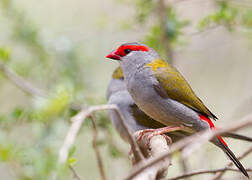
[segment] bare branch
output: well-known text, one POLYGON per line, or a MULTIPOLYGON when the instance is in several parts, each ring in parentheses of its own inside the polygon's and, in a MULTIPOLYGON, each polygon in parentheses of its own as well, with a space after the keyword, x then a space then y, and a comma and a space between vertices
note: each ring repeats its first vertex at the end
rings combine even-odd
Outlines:
MULTIPOLYGON (((169 180, 176 180, 189 177, 202 174, 211 174, 219 172, 229 171, 240 172, 240 170, 239 169, 231 168, 219 168, 221 169, 209 170, 205 170, 192 172, 188 173, 178 176, 171 178, 166 179, 169 180)), ((248 168, 249 169, 246 169, 247 172, 252 171, 252 168, 248 168)))
POLYGON ((7 79, 8 79, 15 85, 26 93, 33 96, 40 96, 45 97, 46 95, 46 93, 42 91, 42 90, 35 87, 30 83, 26 80, 15 73, 8 68, 4 63, 0 61, 0 70, 7 79))
MULTIPOLYGON (((149 147, 150 151, 151 157, 156 157, 166 152, 169 152, 170 150, 170 149, 167 143, 165 138, 164 137, 159 135, 160 136, 155 136, 151 138, 149 147)), ((168 168, 171 164, 171 158, 170 156, 164 159, 159 163, 152 167, 156 168, 157 173, 156 178, 157 179, 162 179, 166 176, 168 172, 168 168)))
MULTIPOLYGON (((239 160, 243 159, 245 157, 252 152, 252 145, 251 147, 238 157, 236 158, 239 160)), ((213 180, 218 180, 223 176, 226 171, 225 169, 224 171, 222 171, 216 174, 212 179, 213 180)), ((230 162, 225 166, 225 168, 229 168, 230 167, 234 165, 232 164, 234 163, 230 162)))
POLYGON ((92 106, 86 109, 84 109, 81 111, 71 119, 72 123, 71 127, 69 129, 63 144, 59 151, 59 159, 58 157, 59 164, 63 164, 66 162, 68 155, 69 151, 73 144, 77 135, 84 120, 94 112, 96 111, 107 110, 113 110, 117 113, 120 118, 121 123, 125 129, 125 130, 130 141, 130 144, 135 157, 140 158, 138 159, 143 160, 144 158, 137 144, 127 128, 124 122, 125 122, 124 118, 121 114, 117 106, 115 105, 99 105, 97 106, 92 106))
MULTIPOLYGON (((149 167, 161 161, 165 158, 170 156, 173 153, 186 147, 187 147, 189 144, 191 149, 192 147, 194 152, 197 149, 202 145, 211 139, 215 136, 226 132, 229 132, 238 130, 242 128, 248 127, 252 125, 252 114, 250 114, 242 119, 242 121, 219 130, 213 131, 208 130, 203 132, 200 132, 194 135, 185 138, 172 145, 171 148, 170 152, 165 153, 155 158, 146 160, 144 163, 141 163, 133 169, 133 171, 125 178, 123 179, 127 180, 131 179, 144 170, 149 167)), ((190 153, 192 152, 191 150, 190 153)))
MULTIPOLYGON (((153 158, 158 156, 166 152, 169 152, 170 150, 169 145, 168 145, 165 137, 161 135, 157 135, 152 137, 149 142, 147 147, 148 135, 148 133, 146 133, 138 143, 146 158, 153 158)), ((153 180, 164 179, 162 178, 166 177, 168 168, 170 164, 170 157, 167 157, 162 161, 158 163, 154 166, 152 166, 146 169, 142 172, 137 175, 137 176, 132 179, 136 180, 143 180, 141 179, 149 180, 153 180)), ((138 139, 140 130, 134 134, 136 139, 138 139)))
POLYGON ((84 179, 80 177, 71 164, 70 166, 69 164, 69 167, 73 174, 73 178, 75 178, 77 180, 84 180, 84 179))
POLYGON ((95 115, 91 114, 90 119, 91 117, 93 128, 93 147, 95 151, 97 161, 99 170, 102 180, 106 180, 106 178, 105 171, 104 171, 102 159, 100 154, 99 149, 97 145, 98 131, 97 132, 96 122, 95 124, 96 119, 95 115))
POLYGON ((84 120, 89 114, 90 113, 86 111, 88 110, 83 110, 81 111, 70 120, 72 120, 72 124, 69 130, 68 131, 67 135, 62 146, 59 151, 59 156, 58 160, 60 164, 64 164, 66 162, 69 152, 69 151, 72 146, 74 142, 78 132, 84 120))

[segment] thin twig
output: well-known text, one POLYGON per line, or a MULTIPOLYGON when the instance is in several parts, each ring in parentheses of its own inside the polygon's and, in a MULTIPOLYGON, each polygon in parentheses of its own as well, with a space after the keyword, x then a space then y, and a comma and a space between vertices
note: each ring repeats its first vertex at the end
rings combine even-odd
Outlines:
MULTIPOLYGON (((144 157, 139 147, 134 138, 127 127, 125 123, 126 121, 125 119, 120 112, 120 111, 116 105, 112 105, 115 107, 110 107, 110 109, 114 110, 117 114, 119 118, 120 122, 120 123, 125 131, 126 133, 127 139, 129 139, 129 144, 130 142, 131 147, 135 160, 136 164, 137 163, 144 160, 144 157)), ((109 107, 109 105, 106 106, 109 107)), ((106 109, 109 110, 109 108, 106 109)))
POLYGON ((94 112, 96 111, 107 110, 114 110, 118 115, 122 125, 127 133, 128 139, 129 137, 131 147, 135 157, 141 159, 139 160, 143 160, 144 159, 142 154, 137 144, 132 136, 129 132, 129 131, 124 122, 125 122, 124 118, 121 114, 117 106, 115 105, 100 105, 96 106, 92 106, 86 109, 84 109, 81 111, 70 120, 72 120, 72 124, 70 128, 69 129, 63 144, 59 151, 59 159, 58 157, 59 164, 63 164, 66 162, 68 155, 69 151, 73 144, 81 126, 84 120, 94 112))
POLYGON ((212 26, 211 26, 206 29, 198 31, 191 32, 187 33, 183 33, 183 35, 190 36, 196 36, 201 35, 205 33, 209 33, 208 32, 216 29, 222 27, 222 25, 214 25, 212 26))
MULTIPOLYGON (((236 158, 239 160, 243 159, 245 157, 252 152, 252 146, 242 154, 236 158)), ((218 180, 223 176, 226 171, 225 170, 223 171, 219 172, 210 180, 218 180)), ((230 162, 225 166, 225 168, 229 168, 230 167, 234 165, 232 164, 234 163, 230 162)))
POLYGON ((85 179, 81 178, 75 170, 73 166, 71 165, 69 165, 69 167, 73 174, 73 178, 75 178, 77 180, 83 180, 85 179))
POLYGON ((250 114, 242 119, 242 121, 224 128, 223 129, 219 129, 215 131, 211 131, 209 130, 197 133, 197 134, 187 137, 182 140, 179 141, 171 146, 171 151, 163 154, 158 157, 152 159, 148 159, 143 163, 141 163, 133 169, 133 171, 125 178, 123 179, 128 180, 129 180, 136 176, 136 175, 144 170, 149 167, 161 161, 165 158, 169 156, 173 153, 184 148, 189 145, 194 151, 200 147, 202 145, 211 139, 215 136, 226 132, 229 132, 238 130, 242 128, 248 127, 252 125, 252 114, 250 114))
MULTIPOLYGON (((166 179, 169 180, 176 180, 189 177, 202 174, 211 174, 219 172, 228 171, 240 172, 240 170, 239 169, 231 168, 219 168, 221 169, 209 170, 205 170, 192 172, 188 173, 178 176, 171 178, 166 179)), ((249 172, 252 171, 252 168, 245 169, 247 170, 245 171, 249 172)))
MULTIPOLYGON (((184 157, 183 153, 180 153, 180 161, 183 171, 184 174, 187 174, 189 172, 188 169, 188 163, 186 157, 184 157)), ((189 178, 186 178, 186 180, 189 180, 189 178)))
MULTIPOLYGON (((0 72, 13 84, 27 94, 31 96, 36 96, 46 98, 48 98, 48 93, 43 90, 38 88, 31 83, 27 80, 17 74, 10 69, 0 60, 0 72)), ((80 105, 76 104, 71 104, 70 107, 70 109, 77 111, 81 110, 82 107, 80 105)))
POLYGON ((42 91, 42 90, 35 87, 30 83, 26 80, 15 73, 8 68, 4 63, 0 61, 0 70, 7 79, 8 79, 15 85, 26 93, 33 96, 40 96, 45 97, 46 95, 46 93, 42 91))
POLYGON ((103 166, 102 158, 101 157, 97 143, 98 135, 98 133, 95 121, 96 121, 96 119, 95 115, 91 114, 90 117, 92 121, 93 129, 93 142, 92 140, 94 150, 95 150, 96 157, 99 170, 102 180, 106 180, 106 177, 105 172, 103 166))

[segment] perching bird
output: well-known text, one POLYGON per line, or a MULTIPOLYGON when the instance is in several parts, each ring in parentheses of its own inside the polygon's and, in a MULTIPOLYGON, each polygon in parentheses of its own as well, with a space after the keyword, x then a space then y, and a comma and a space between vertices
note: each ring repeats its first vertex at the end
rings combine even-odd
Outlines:
MULTIPOLYGON (((162 124, 152 119, 137 107, 126 88, 123 75, 121 68, 115 68, 117 69, 113 72, 112 79, 109 84, 107 90, 107 96, 108 104, 116 104, 118 107, 123 116, 126 121, 125 124, 132 135, 136 132, 140 130, 148 129, 153 128, 160 128, 165 126, 162 124)), ((120 122, 120 120, 117 113, 110 109, 109 114, 110 118, 114 127, 115 127, 122 139, 126 140, 124 141, 129 141, 129 140, 125 131, 125 130, 120 122)))
MULTIPOLYGON (((211 119, 218 119, 203 103, 195 94, 188 83, 180 73, 173 67, 165 61, 161 59, 155 51, 146 45, 137 43, 126 43, 117 48, 117 49, 106 56, 108 58, 118 60, 123 71, 125 84, 132 98, 139 108, 146 113, 146 114, 162 124, 166 125, 166 129, 161 133, 166 133, 172 131, 176 126, 180 131, 191 134, 208 129, 216 129, 211 119)), ((235 156, 221 136, 217 136, 210 141, 222 149, 244 175, 248 177, 248 174, 243 166, 235 156)))
MULTIPOLYGON (((138 108, 128 91, 124 82, 124 78, 122 70, 119 66, 113 71, 112 78, 107 88, 107 96, 108 104, 116 104, 124 117, 126 121, 125 123, 128 129, 132 135, 136 132, 141 130, 150 129, 155 129, 165 127, 165 125, 158 122, 154 120, 138 108)), ((127 136, 125 130, 122 126, 119 119, 118 114, 111 110, 109 111, 109 115, 113 125, 123 140, 128 141, 127 136)), ((252 142, 252 138, 238 134, 234 133, 226 133, 222 136, 252 142)), ((176 132, 171 132, 167 134, 171 137, 172 141, 175 142, 183 138, 187 135, 189 135, 177 130, 176 132)))

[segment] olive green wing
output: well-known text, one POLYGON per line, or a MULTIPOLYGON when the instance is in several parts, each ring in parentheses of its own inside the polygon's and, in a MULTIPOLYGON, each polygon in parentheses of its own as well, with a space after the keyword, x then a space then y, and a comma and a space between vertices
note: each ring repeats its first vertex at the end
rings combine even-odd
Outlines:
POLYGON ((157 59, 151 63, 150 63, 145 66, 151 66, 154 72, 155 76, 159 83, 159 84, 155 85, 155 89, 160 95, 161 96, 165 98, 170 98, 177 101, 206 116, 214 119, 218 119, 217 118, 203 103, 196 95, 188 83, 184 78, 175 68, 170 65, 165 61, 160 59, 157 59))

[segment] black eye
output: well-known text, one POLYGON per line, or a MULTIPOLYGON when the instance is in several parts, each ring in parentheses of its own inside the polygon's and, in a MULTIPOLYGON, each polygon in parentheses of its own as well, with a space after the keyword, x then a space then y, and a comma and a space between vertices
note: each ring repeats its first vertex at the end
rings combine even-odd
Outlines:
POLYGON ((131 49, 125 49, 124 52, 126 54, 130 53, 131 51, 131 49))

